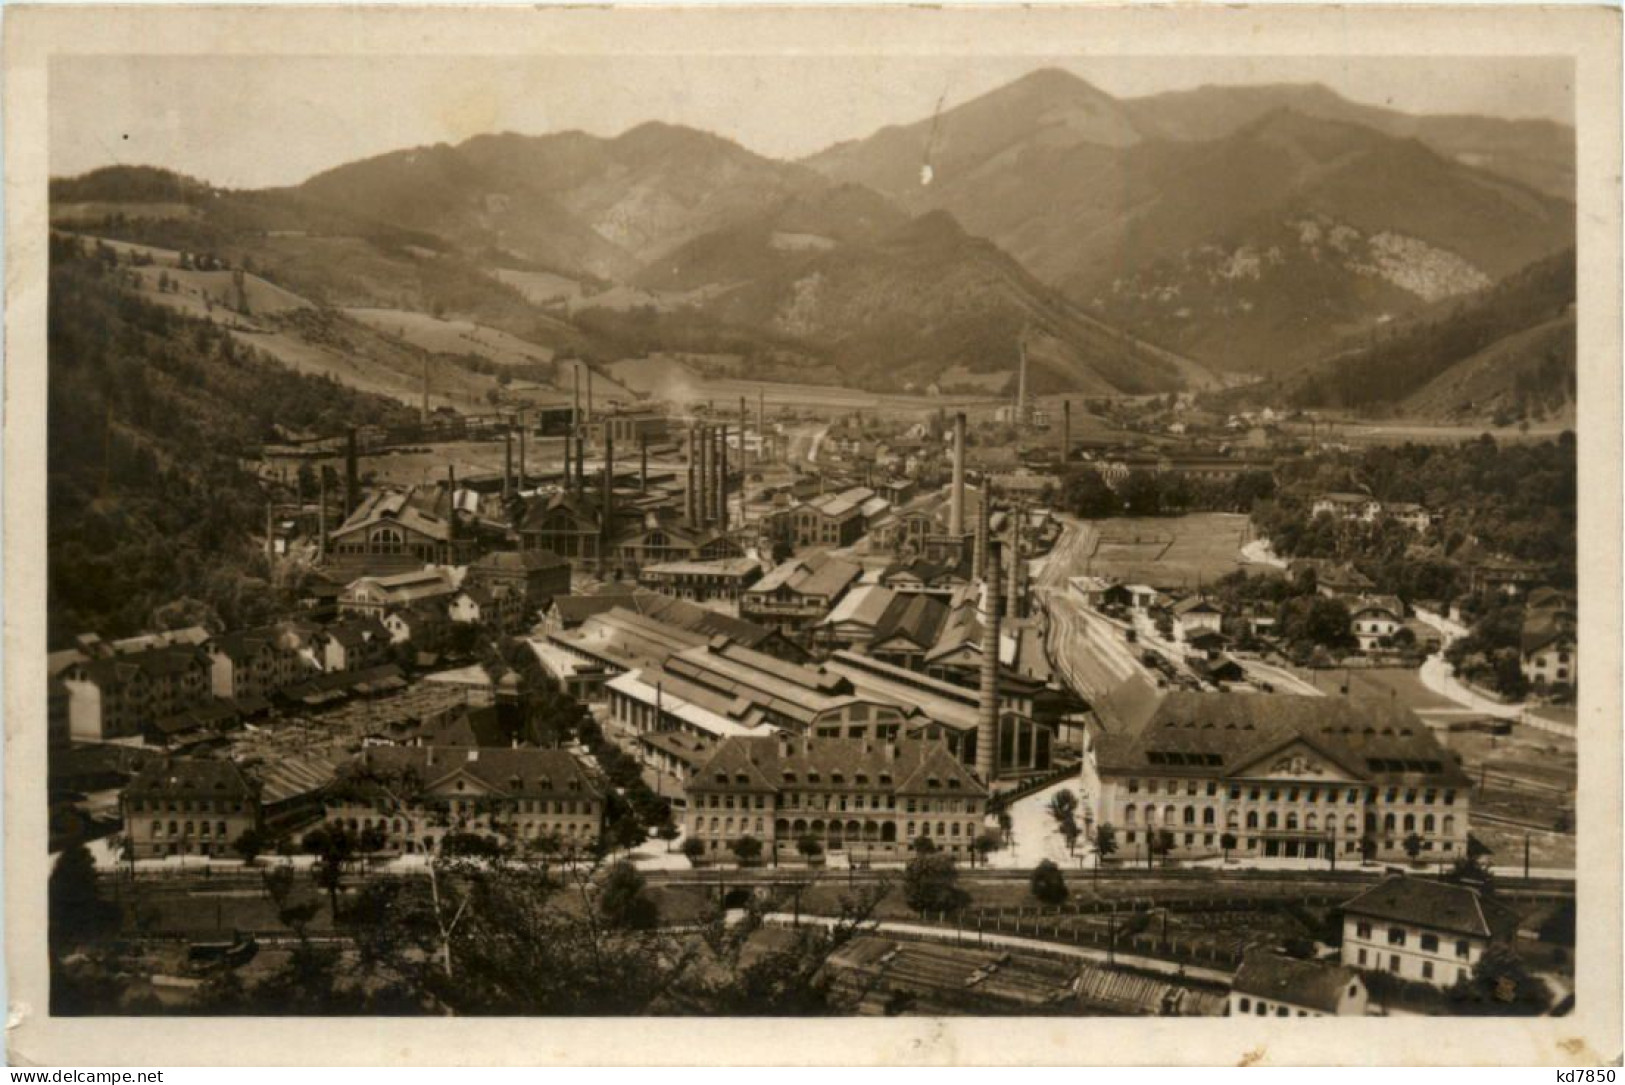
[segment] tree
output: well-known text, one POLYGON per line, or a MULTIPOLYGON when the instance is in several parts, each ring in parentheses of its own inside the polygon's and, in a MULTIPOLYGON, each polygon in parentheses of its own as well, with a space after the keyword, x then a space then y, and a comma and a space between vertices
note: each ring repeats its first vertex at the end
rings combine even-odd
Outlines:
POLYGON ((1368 833, 1360 837, 1360 850, 1363 862, 1369 863, 1375 860, 1379 850, 1377 840, 1368 833))
POLYGON ((979 857, 984 867, 990 855, 1000 847, 1000 838, 995 832, 985 831, 977 835, 972 844, 973 854, 979 857))
POLYGON ((911 845, 911 850, 918 856, 925 856, 934 854, 939 850, 932 839, 928 836, 922 835, 915 838, 911 845))
POLYGON ((798 852, 810 863, 820 857, 823 852, 823 845, 818 839, 810 834, 805 834, 798 839, 796 845, 798 852))
POLYGON ((607 836, 612 849, 622 849, 630 851, 646 840, 647 832, 637 814, 629 809, 610 823, 607 836))
POLYGON ((1042 860, 1034 869, 1030 879, 1030 891, 1034 898, 1047 905, 1059 905, 1068 898, 1068 889, 1060 869, 1052 860, 1042 860))
POLYGON ((1048 813, 1067 842, 1069 855, 1071 853, 1080 834, 1076 819, 1078 804, 1077 795, 1069 789, 1062 789, 1053 795, 1047 807, 1048 813))
POLYGON ((1126 511, 1132 516, 1156 516, 1161 510, 1161 499, 1159 482, 1156 476, 1147 470, 1131 470, 1118 489, 1126 511))
POLYGON ((681 830, 676 824, 669 820, 660 825, 657 831, 657 835, 666 845, 666 853, 671 852, 671 843, 681 835, 681 830))
POLYGON ((336 920, 338 913, 338 896, 345 871, 356 855, 358 841, 354 833, 337 825, 324 825, 307 833, 302 842, 306 852, 315 856, 316 860, 312 867, 312 876, 317 885, 327 892, 331 911, 336 920))
POLYGON ((265 851, 267 841, 264 835, 259 829, 251 827, 244 830, 233 843, 233 848, 241 857, 246 865, 253 866, 257 857, 265 851))
POLYGON ((951 856, 934 852, 919 855, 906 866, 904 880, 905 902, 923 917, 929 912, 955 912, 961 909, 969 898, 959 885, 957 868, 951 856))
POLYGON ((649 930, 659 926, 659 908, 647 894, 645 878, 632 863, 622 860, 611 867, 598 898, 598 911, 604 921, 614 927, 631 930, 649 930))
POLYGON ((1094 843, 1096 855, 1096 868, 1097 874, 1102 861, 1108 859, 1118 851, 1118 846, 1115 828, 1109 823, 1100 823, 1095 830, 1094 843))
POLYGON ((1237 847, 1238 841, 1236 835, 1230 832, 1224 832, 1220 838, 1220 844, 1223 854, 1223 862, 1228 863, 1230 852, 1237 847))
POLYGON ((706 848, 704 842, 694 837, 688 837, 684 841, 680 849, 683 855, 689 860, 691 864, 697 866, 706 853, 706 848))
POLYGON ((753 864, 760 859, 763 849, 763 843, 756 837, 746 834, 730 842, 729 847, 739 862, 741 866, 753 864))
POLYGON ((1544 982, 1531 975, 1516 951, 1502 943, 1491 943, 1484 951, 1469 977, 1461 978, 1449 993, 1458 1012, 1477 1015, 1537 1015, 1545 1012, 1551 1001, 1551 992, 1544 982))
POLYGON ((1423 839, 1419 834, 1412 832, 1403 839, 1403 851, 1413 863, 1419 859, 1424 843, 1423 839))
POLYGON ((117 925, 117 908, 100 898, 94 860, 83 842, 67 847, 57 858, 48 881, 49 938, 54 954, 59 956, 65 947, 96 939, 112 931, 117 925))

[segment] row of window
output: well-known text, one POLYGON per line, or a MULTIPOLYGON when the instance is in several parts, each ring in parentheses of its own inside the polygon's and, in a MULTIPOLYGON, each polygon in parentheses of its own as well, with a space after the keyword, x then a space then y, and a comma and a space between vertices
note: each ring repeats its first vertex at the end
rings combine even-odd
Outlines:
MULTIPOLYGON (((1382 959, 1380 954, 1368 954, 1366 949, 1362 948, 1357 951, 1357 964, 1361 967, 1367 967, 1374 961, 1380 964, 1382 959)), ((1419 976, 1426 981, 1434 981, 1437 976, 1435 964, 1430 961, 1422 961, 1420 965, 1419 976)), ((1402 972, 1401 957, 1397 954, 1389 954, 1387 961, 1387 971, 1396 975, 1402 972)), ((1452 983, 1468 975, 1468 970, 1463 967, 1455 967, 1452 983)))
MULTIPOLYGON (((1406 927, 1390 926, 1386 933, 1387 943, 1392 946, 1405 947, 1409 937, 1406 927)), ((1422 933, 1419 937, 1419 946, 1423 952, 1436 953, 1440 952, 1440 940, 1437 935, 1430 933, 1422 933)), ((1360 920, 1355 928, 1357 937, 1364 940, 1370 940, 1373 936, 1373 927, 1371 923, 1360 920)), ((1454 945, 1454 953, 1457 958, 1466 959, 1470 954, 1470 942, 1465 939, 1456 939, 1454 945)))
POLYGON ((243 801, 221 800, 156 800, 130 799, 129 803, 131 811, 137 813, 244 813, 244 805, 243 801))
POLYGON ((183 827, 176 821, 172 820, 167 823, 167 834, 164 822, 155 819, 151 824, 151 836, 156 838, 181 836, 185 837, 194 835, 196 825, 196 835, 207 839, 211 835, 221 838, 229 837, 228 822, 218 821, 212 834, 210 822, 204 822, 185 821, 183 827))
MULTIPOLYGON (((1252 1013, 1256 1016, 1270 1016, 1270 1004, 1263 1000, 1258 1000, 1255 1005, 1247 996, 1239 997, 1238 1008, 1241 1013, 1252 1013)), ((1293 1011, 1284 1005, 1277 1005, 1274 1009, 1274 1015, 1278 1017, 1288 1017, 1293 1016, 1293 1011)), ((1295 1015, 1299 1017, 1306 1017, 1311 1016, 1306 1010, 1298 1009, 1295 1015)))
MULTIPOLYGON (((1448 814, 1437 820, 1433 814, 1425 814, 1419 820, 1415 814, 1408 813, 1400 817, 1388 812, 1381 820, 1382 832, 1420 832, 1427 834, 1441 833, 1446 836, 1455 835, 1455 816, 1448 814)), ((1297 811, 1288 811, 1283 818, 1275 811, 1266 812, 1261 821, 1258 810, 1247 811, 1244 827, 1249 830, 1277 830, 1314 832, 1322 831, 1322 823, 1315 813, 1309 813, 1300 821, 1297 811)), ((1193 826, 1199 822, 1204 827, 1216 825, 1216 810, 1212 807, 1199 808, 1186 805, 1182 813, 1172 805, 1162 808, 1161 823, 1167 828, 1178 825, 1193 826)), ((1131 803, 1122 808, 1124 826, 1138 825, 1139 808, 1131 803)), ((1235 830, 1243 827, 1239 812, 1232 808, 1226 812, 1226 829, 1235 830)), ((1357 815, 1349 813, 1343 821, 1343 831, 1351 835, 1360 832, 1357 815)), ((1155 828, 1159 821, 1157 807, 1148 804, 1144 809, 1144 823, 1155 828)), ((1324 823, 1324 832, 1335 832, 1338 824, 1336 814, 1327 814, 1324 823)), ((1365 817, 1367 831, 1377 831, 1377 815, 1368 813, 1365 817)))
MULTIPOLYGON (((1297 802, 1338 804, 1340 795, 1347 804, 1359 804, 1363 792, 1365 801, 1377 802, 1379 788, 1372 787, 1326 788, 1313 787, 1267 788, 1255 786, 1246 789, 1248 801, 1281 802, 1297 802)), ((1194 796, 1201 792, 1211 797, 1219 794, 1219 782, 1211 780, 1204 783, 1194 779, 1185 780, 1181 789, 1181 780, 1150 778, 1145 781, 1146 794, 1158 794, 1160 784, 1165 784, 1167 795, 1183 794, 1194 796)), ((1441 800, 1441 790, 1429 788, 1424 790, 1406 789, 1403 793, 1403 803, 1415 805, 1420 794, 1423 805, 1431 805, 1441 800)), ((1384 792, 1383 801, 1392 804, 1400 802, 1401 788, 1391 787, 1384 792)), ((1244 789, 1241 785, 1229 785, 1228 796, 1231 801, 1241 800, 1244 789)), ((1126 788, 1128 794, 1140 793, 1141 779, 1128 778, 1126 788)), ((1442 804, 1453 805, 1456 797, 1455 789, 1446 789, 1442 791, 1442 804)))

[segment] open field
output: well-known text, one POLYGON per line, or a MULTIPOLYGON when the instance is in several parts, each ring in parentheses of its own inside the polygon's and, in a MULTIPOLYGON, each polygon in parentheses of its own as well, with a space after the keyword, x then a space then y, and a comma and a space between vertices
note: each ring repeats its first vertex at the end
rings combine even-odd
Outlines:
MULTIPOLYGON (((1455 444, 1489 434, 1499 443, 1548 440, 1565 430, 1575 428, 1573 417, 1532 422, 1527 431, 1515 425, 1497 427, 1487 421, 1480 423, 1442 423, 1419 419, 1398 418, 1384 421, 1344 421, 1322 422, 1314 428, 1313 437, 1323 444, 1375 445, 1408 443, 1421 444, 1455 444)), ((1307 441, 1311 436, 1311 427, 1305 423, 1294 422, 1283 425, 1283 430, 1307 441)))
POLYGON ((1072 574, 1115 577, 1127 582, 1145 582, 1153 585, 1195 587, 1200 582, 1210 582, 1241 567, 1240 549, 1249 537, 1248 517, 1240 514, 1202 513, 1178 517, 1114 519, 1088 522, 1082 526, 1088 535, 1080 549, 1082 567, 1072 570, 1072 574))
POLYGON ((702 376, 673 355, 659 354, 620 361, 608 366, 614 378, 633 390, 680 404, 713 401, 719 404, 735 404, 742 395, 754 408, 759 392, 770 408, 790 407, 835 413, 859 410, 874 410, 919 413, 971 405, 986 405, 996 401, 988 397, 885 394, 828 385, 772 382, 702 376))
MULTIPOLYGON (((1428 689, 1420 680, 1415 670, 1397 667, 1343 670, 1339 669, 1320 670, 1282 665, 1285 669, 1329 695, 1339 695, 1346 680, 1349 686, 1349 695, 1357 700, 1373 700, 1390 701, 1427 717, 1430 712, 1459 713, 1460 705, 1428 689)), ((1441 714, 1436 720, 1441 723, 1450 716, 1441 714)))
POLYGON ((410 310, 356 307, 342 310, 349 316, 384 334, 392 336, 433 354, 476 355, 499 365, 533 365, 550 363, 554 357, 553 349, 532 343, 497 329, 464 320, 446 320, 410 310))

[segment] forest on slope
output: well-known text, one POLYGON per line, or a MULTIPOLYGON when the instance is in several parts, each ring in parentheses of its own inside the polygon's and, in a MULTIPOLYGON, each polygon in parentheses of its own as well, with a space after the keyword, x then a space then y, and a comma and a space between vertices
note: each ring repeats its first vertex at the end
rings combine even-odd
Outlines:
POLYGON ((47 435, 49 569, 47 577, 48 644, 58 648, 83 631, 121 637, 165 622, 163 611, 243 624, 263 618, 271 599, 265 566, 252 537, 263 529, 269 496, 242 460, 256 453, 273 424, 334 434, 347 425, 406 423, 416 415, 392 400, 353 391, 332 380, 298 374, 242 345, 216 323, 181 315, 135 296, 120 280, 128 273, 110 247, 52 238, 48 312, 49 373, 47 435))

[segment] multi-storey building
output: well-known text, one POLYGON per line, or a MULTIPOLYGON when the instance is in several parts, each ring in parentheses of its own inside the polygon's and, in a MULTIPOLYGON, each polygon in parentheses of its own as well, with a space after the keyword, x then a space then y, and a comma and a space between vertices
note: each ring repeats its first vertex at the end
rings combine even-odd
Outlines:
POLYGON ((950 855, 967 856, 986 819, 987 791, 941 742, 901 739, 891 742, 846 738, 733 737, 723 740, 687 781, 687 834, 705 845, 707 854, 725 858, 730 842, 746 835, 760 840, 771 862, 797 858, 796 842, 809 835, 829 851, 850 853, 858 861, 894 859, 907 854, 914 840, 925 836, 950 855))
POLYGON ((80 741, 102 741, 140 736, 158 720, 203 705, 211 696, 210 658, 202 646, 175 644, 74 661, 59 674, 68 692, 68 716, 70 737, 80 741))
POLYGON ((275 692, 302 679, 308 673, 309 663, 299 654, 297 634, 271 626, 221 634, 210 642, 207 649, 210 657, 212 693, 217 697, 231 699, 243 708, 269 699, 275 692))
POLYGON ((149 762, 132 780, 120 796, 125 831, 136 859, 182 856, 230 857, 233 845, 245 831, 260 827, 259 791, 233 762, 226 760, 166 757, 149 762))
POLYGON ((363 749, 326 794, 325 823, 376 836, 383 851, 399 854, 433 854, 449 835, 474 835, 495 843, 521 847, 552 846, 575 852, 590 850, 601 836, 605 799, 581 763, 566 751, 529 748, 371 746, 363 749))
POLYGON ((677 598, 696 602, 717 601, 737 602, 743 593, 761 577, 761 564, 752 558, 734 557, 717 560, 660 562, 642 566, 638 574, 639 583, 645 587, 677 598))
POLYGON ((1516 930, 1517 916, 1470 886, 1396 875, 1369 889, 1343 905, 1342 963, 1350 967, 1388 973, 1404 979, 1448 987, 1469 975, 1491 942, 1516 930))
POLYGON ((571 566, 567 560, 548 551, 536 549, 519 551, 492 551, 468 566, 467 582, 493 590, 504 590, 518 595, 529 609, 544 609, 555 596, 569 594, 571 586, 571 566))
POLYGON ((1245 855, 1313 860, 1359 859, 1369 851, 1383 857, 1404 857, 1406 839, 1415 834, 1428 858, 1451 858, 1465 853, 1472 781, 1414 714, 1385 702, 1326 697, 1173 692, 1163 697, 1140 729, 1101 735, 1096 746, 1096 766, 1101 783, 1097 818, 1118 828, 1125 856, 1145 855, 1154 843, 1169 844, 1168 854, 1190 858, 1222 851, 1224 836, 1234 837, 1234 849, 1245 855))
POLYGON ((813 626, 824 617, 862 573, 861 566, 816 552, 805 557, 792 559, 777 566, 743 593, 740 603, 740 617, 793 634, 813 626))

